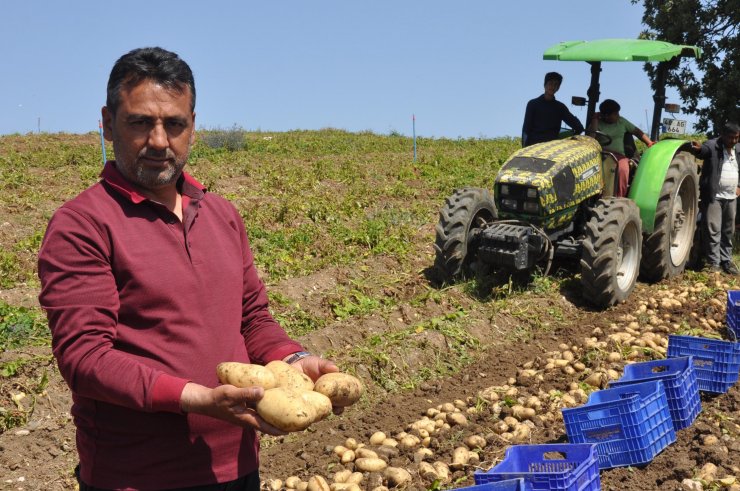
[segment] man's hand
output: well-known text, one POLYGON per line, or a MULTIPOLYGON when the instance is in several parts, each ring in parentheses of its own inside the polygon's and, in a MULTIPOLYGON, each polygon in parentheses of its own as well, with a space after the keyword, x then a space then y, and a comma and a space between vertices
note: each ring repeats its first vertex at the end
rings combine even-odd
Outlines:
MULTIPOLYGON (((310 377, 314 382, 322 375, 328 373, 339 372, 339 368, 331 361, 314 355, 311 355, 306 357, 302 358, 291 365, 292 366, 310 377)), ((333 413, 337 415, 343 412, 344 408, 340 407, 333 407, 333 413)))
POLYGON ((264 388, 258 387, 238 388, 232 385, 222 385, 212 389, 195 383, 187 383, 181 395, 181 408, 185 412, 205 415, 228 422, 235 425, 245 427, 251 427, 263 433, 274 435, 284 435, 287 433, 269 424, 258 415, 255 409, 256 403, 264 396, 264 388))
POLYGON ((310 355, 300 359, 291 365, 292 366, 310 377, 314 382, 323 374, 328 373, 339 372, 339 368, 331 361, 314 355, 310 355))

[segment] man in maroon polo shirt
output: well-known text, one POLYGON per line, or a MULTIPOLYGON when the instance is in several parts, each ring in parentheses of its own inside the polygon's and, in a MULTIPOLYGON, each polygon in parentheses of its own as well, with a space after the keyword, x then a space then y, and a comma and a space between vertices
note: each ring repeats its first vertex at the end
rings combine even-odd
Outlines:
POLYGON ((77 429, 80 491, 108 489, 135 490, 259 490, 257 432, 283 434, 256 415, 254 404, 263 396, 263 389, 219 385, 215 368, 223 360, 263 364, 273 360, 286 360, 313 378, 339 369, 331 362, 304 352, 301 345, 290 339, 269 313, 265 287, 258 277, 242 219, 236 209, 224 199, 209 192, 184 170, 195 133, 195 85, 190 67, 175 54, 157 47, 130 51, 115 63, 108 82, 106 106, 102 110, 105 138, 113 142, 116 160, 105 163, 100 181, 64 205, 52 216, 39 254, 40 302, 48 314, 54 356, 73 396, 72 412, 77 429))

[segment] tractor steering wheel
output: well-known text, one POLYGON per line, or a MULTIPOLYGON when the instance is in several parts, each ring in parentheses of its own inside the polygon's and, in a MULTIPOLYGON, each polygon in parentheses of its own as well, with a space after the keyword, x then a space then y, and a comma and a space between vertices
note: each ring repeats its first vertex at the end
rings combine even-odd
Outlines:
POLYGON ((586 134, 597 140, 602 147, 609 146, 612 142, 612 138, 608 135, 598 130, 586 130, 586 134))

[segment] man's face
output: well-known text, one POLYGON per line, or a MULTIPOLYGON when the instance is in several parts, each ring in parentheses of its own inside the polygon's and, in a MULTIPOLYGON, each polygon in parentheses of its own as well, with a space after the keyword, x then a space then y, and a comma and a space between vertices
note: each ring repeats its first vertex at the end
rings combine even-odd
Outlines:
POLYGON ((729 132, 731 133, 726 133, 722 135, 721 139, 725 148, 729 149, 737 145, 740 140, 740 132, 729 132))
POLYGON ((546 81, 544 88, 545 90, 545 94, 549 96, 554 96, 557 91, 559 90, 560 84, 557 80, 553 79, 546 81))
POLYGON ((613 124, 619 121, 619 117, 620 117, 619 111, 616 111, 608 114, 604 114, 603 117, 604 121, 608 123, 613 124))
POLYGON ((105 106, 102 111, 105 138, 113 142, 117 168, 128 181, 145 191, 154 191, 175 185, 188 158, 195 132, 194 121, 195 115, 191 110, 191 93, 188 86, 180 92, 163 86, 151 80, 144 80, 137 85, 122 88, 120 95, 120 103, 114 115, 105 106))

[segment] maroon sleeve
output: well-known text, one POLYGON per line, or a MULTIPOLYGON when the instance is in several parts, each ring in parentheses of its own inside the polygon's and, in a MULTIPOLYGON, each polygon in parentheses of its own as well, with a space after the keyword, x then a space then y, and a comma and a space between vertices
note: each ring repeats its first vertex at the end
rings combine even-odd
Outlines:
POLYGON ((86 397, 144 411, 170 410, 179 412, 179 394, 187 381, 170 376, 162 378, 163 372, 142 363, 131 355, 114 349, 119 305, 118 292, 109 261, 109 246, 97 227, 80 214, 68 208, 60 208, 51 219, 39 253, 38 273, 41 280, 42 288, 39 298, 41 306, 46 310, 52 335, 52 348, 62 374, 74 393, 86 397))
POLYGON ((282 359, 291 354, 303 350, 302 346, 290 338, 269 312, 267 294, 263 283, 259 277, 254 263, 253 256, 245 230, 243 226, 239 228, 242 236, 243 248, 244 287, 243 304, 242 332, 250 359, 257 363, 265 364, 271 361, 282 359))

